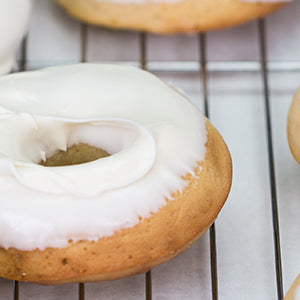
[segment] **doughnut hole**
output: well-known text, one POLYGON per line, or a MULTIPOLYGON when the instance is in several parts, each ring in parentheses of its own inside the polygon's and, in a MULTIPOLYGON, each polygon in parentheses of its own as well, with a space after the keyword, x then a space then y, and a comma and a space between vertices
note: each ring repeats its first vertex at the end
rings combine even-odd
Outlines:
POLYGON ((50 167, 53 166, 65 166, 72 165, 81 164, 89 162, 105 157, 109 156, 108 152, 99 148, 84 143, 74 144, 74 145, 70 147, 65 151, 60 150, 53 155, 46 159, 46 161, 41 161, 40 163, 41 165, 50 167))

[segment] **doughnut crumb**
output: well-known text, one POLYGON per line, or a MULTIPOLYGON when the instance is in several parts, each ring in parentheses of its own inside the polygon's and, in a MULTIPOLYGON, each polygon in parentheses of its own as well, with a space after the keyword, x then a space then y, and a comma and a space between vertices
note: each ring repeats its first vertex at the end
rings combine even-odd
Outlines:
POLYGON ((78 143, 80 144, 75 144, 67 149, 66 151, 59 150, 59 151, 50 157, 45 160, 47 161, 41 161, 40 164, 47 167, 56 166, 65 166, 72 165, 81 164, 93 161, 102 158, 109 156, 109 155, 105 150, 83 143, 78 143))

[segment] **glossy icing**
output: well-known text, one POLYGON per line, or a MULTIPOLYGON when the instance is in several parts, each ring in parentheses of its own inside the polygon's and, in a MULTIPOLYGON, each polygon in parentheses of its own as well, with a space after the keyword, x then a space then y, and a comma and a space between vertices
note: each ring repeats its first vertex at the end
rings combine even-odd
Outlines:
POLYGON ((206 120, 202 113, 181 94, 149 73, 135 68, 110 65, 81 64, 51 68, 32 72, 7 75, 0 78, 0 191, 1 195, 0 202, 0 246, 7 248, 14 247, 22 250, 43 249, 47 247, 65 247, 69 239, 76 240, 83 239, 94 240, 111 235, 117 230, 136 225, 140 218, 145 218, 156 212, 166 204, 166 197, 172 200, 172 192, 183 189, 186 184, 181 175, 193 172, 198 163, 204 159, 206 151, 205 144, 207 140, 206 120), (58 167, 44 167, 37 163, 59 149, 65 149, 78 142, 84 142, 108 151, 111 156, 80 165, 58 167))
POLYGON ((8 73, 12 68, 15 63, 15 57, 17 48, 23 37, 28 27, 31 7, 31 0, 0 0, 0 40, 2 41, 0 45, 0 74, 8 73))

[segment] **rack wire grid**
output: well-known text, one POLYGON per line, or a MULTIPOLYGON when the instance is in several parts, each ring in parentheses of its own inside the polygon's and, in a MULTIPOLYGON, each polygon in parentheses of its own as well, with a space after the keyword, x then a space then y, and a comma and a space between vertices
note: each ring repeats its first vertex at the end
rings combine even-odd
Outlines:
POLYGON ((296 1, 276 14, 235 28, 213 32, 186 35, 164 36, 135 32, 115 31, 82 24, 68 17, 50 0, 34 0, 32 22, 28 36, 20 49, 18 71, 30 70, 53 65, 80 62, 109 62, 139 66, 154 73, 164 80, 171 82, 186 92, 188 97, 209 117, 222 134, 231 151, 234 169, 234 177, 231 193, 215 224, 211 227, 208 233, 179 257, 152 270, 145 274, 111 282, 69 284, 56 286, 41 286, 28 283, 0 279, 0 299, 153 299, 282 299, 293 280, 300 271, 299 249, 300 201, 299 191, 300 167, 292 158, 287 144, 286 131, 287 112, 294 93, 300 81, 300 24, 299 19, 300 3, 296 1))

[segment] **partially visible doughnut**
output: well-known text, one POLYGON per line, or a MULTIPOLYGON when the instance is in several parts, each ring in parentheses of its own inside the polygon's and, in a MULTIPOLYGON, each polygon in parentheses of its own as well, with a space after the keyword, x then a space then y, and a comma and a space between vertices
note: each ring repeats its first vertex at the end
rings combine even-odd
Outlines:
POLYGON ((15 57, 17 48, 27 30, 31 8, 31 0, 0 0, 0 38, 1 42, 0 47, 0 74, 8 73, 11 70, 15 63, 15 57))
POLYGON ((265 15, 274 11, 286 4, 289 0, 264 0, 259 1, 227 0, 218 1, 206 0, 56 0, 69 14, 85 22, 120 29, 129 29, 147 31, 158 33, 167 33, 190 32, 204 31, 222 28, 240 24, 265 15))
POLYGON ((287 128, 287 133, 289 145, 292 154, 296 161, 300 164, 300 90, 299 88, 297 92, 296 92, 290 107, 288 115, 287 128))
POLYGON ((231 186, 232 174, 231 156, 220 134, 195 106, 176 90, 149 73, 135 68, 110 65, 81 64, 8 75, 0 78, 0 229, 0 277, 46 284, 54 284, 80 281, 111 280, 143 272, 178 255, 203 235, 215 219, 225 202, 231 186), (76 156, 76 160, 66 166, 61 166, 62 157, 55 157, 51 167, 40 165, 42 161, 57 154, 61 150, 66 151, 67 161, 74 156, 74 152, 82 151, 84 158, 88 155, 90 162, 76 156), (95 153, 95 147, 106 151, 110 156, 102 158, 107 153, 95 153), (60 166, 53 166, 58 158, 60 166))
POLYGON ((300 273, 293 283, 291 287, 287 293, 284 299, 285 300, 300 300, 300 273))

